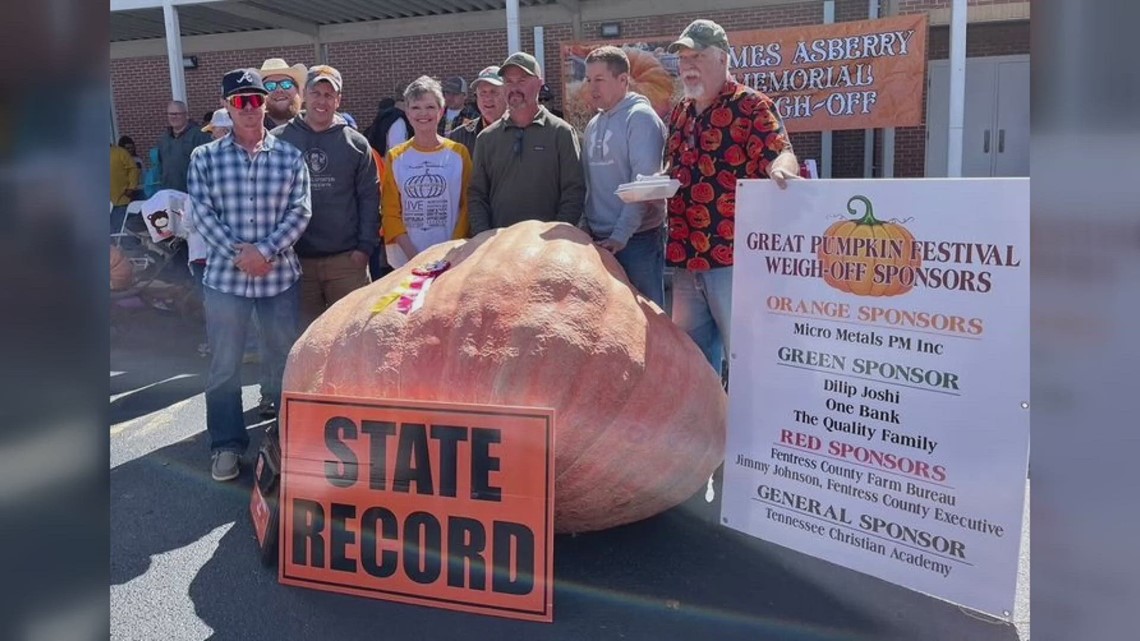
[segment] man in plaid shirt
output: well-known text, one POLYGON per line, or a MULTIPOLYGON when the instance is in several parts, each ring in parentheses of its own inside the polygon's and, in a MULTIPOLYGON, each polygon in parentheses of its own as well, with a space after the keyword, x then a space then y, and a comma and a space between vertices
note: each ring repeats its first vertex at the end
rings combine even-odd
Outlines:
POLYGON ((188 175, 188 190, 196 212, 195 225, 210 248, 204 278, 204 301, 208 340, 212 358, 206 382, 207 428, 211 442, 213 479, 220 481, 235 479, 240 473, 240 459, 248 444, 242 410, 241 367, 245 341, 253 310, 257 310, 271 388, 262 392, 279 404, 283 370, 288 352, 299 333, 300 265, 292 247, 308 225, 311 215, 310 176, 300 150, 268 133, 264 127, 266 90, 257 69, 238 69, 225 74, 222 83, 223 98, 234 125, 229 135, 193 150, 188 175))

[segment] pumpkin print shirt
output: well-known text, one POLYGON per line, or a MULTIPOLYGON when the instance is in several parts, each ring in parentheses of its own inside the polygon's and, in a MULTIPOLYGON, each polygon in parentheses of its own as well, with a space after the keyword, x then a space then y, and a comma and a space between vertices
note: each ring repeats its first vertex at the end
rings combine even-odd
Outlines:
POLYGON ((770 97, 729 79, 714 103, 698 115, 692 99, 682 99, 673 109, 668 120, 669 132, 665 152, 670 176, 680 181, 680 188, 668 202, 669 238, 666 253, 667 264, 697 272, 733 265, 733 250, 736 180, 741 179, 766 178, 768 166, 782 151, 792 151, 792 146, 770 97))

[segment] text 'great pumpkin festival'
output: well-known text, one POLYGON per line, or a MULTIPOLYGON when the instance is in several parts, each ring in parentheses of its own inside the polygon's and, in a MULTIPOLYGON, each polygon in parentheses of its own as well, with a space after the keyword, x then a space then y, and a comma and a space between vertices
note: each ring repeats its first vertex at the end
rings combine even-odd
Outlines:
POLYGON ((862 202, 865 213, 861 218, 845 219, 833 224, 821 235, 786 234, 755 232, 747 233, 745 245, 748 250, 773 254, 764 256, 768 272, 776 275, 809 278, 821 278, 837 289, 858 295, 889 296, 904 294, 915 286, 984 294, 993 291, 993 272, 988 269, 971 269, 970 265, 1014 269, 1022 265, 1015 245, 938 240, 918 240, 905 228, 904 221, 876 219, 869 200, 862 196, 853 196, 848 205, 849 213, 856 213, 851 203, 862 202), (807 254, 813 257, 796 258, 778 254, 807 254), (966 267, 927 266, 931 263, 966 267))

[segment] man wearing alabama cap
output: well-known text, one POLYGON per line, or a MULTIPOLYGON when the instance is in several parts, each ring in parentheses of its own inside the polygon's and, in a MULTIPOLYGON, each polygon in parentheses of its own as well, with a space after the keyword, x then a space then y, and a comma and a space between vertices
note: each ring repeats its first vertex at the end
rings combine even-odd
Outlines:
POLYGON ((667 50, 678 54, 684 95, 668 117, 668 135, 664 152, 668 175, 680 181, 680 188, 667 203, 669 238, 666 250, 666 264, 674 267, 672 310, 672 320, 689 334, 718 373, 723 371, 723 359, 729 348, 736 182, 740 179, 771 178, 783 189, 788 179, 798 178, 798 164, 783 123, 769 97, 735 81, 729 73, 729 43, 723 27, 709 20, 694 20, 667 50))
POLYGON ((302 105, 302 97, 307 71, 305 66, 299 63, 290 66, 282 58, 273 58, 263 61, 260 71, 265 87, 268 92, 267 113, 265 127, 270 130, 287 122, 299 113, 302 105))
POLYGON ((502 80, 499 76, 500 66, 492 65, 483 69, 471 84, 476 96, 480 117, 472 119, 462 126, 454 130, 449 137, 467 147, 469 154, 473 159, 477 136, 488 126, 502 117, 506 110, 506 101, 504 93, 502 80))
POLYGON ((252 315, 256 309, 267 376, 262 392, 279 401, 285 359, 298 333, 300 263, 292 248, 307 227, 311 216, 309 171, 299 150, 267 132, 264 126, 267 92, 259 71, 253 68, 232 70, 222 77, 222 97, 234 126, 231 134, 193 150, 188 175, 188 192, 193 203, 195 227, 208 246, 203 298, 211 360, 205 386, 207 425, 212 455, 211 476, 218 481, 229 481, 239 476, 241 457, 248 444, 242 405, 241 367, 245 341, 252 315))

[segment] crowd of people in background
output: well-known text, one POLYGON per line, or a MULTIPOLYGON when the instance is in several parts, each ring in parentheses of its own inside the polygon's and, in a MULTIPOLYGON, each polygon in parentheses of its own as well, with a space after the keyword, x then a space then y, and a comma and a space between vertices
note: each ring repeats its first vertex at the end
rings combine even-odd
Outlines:
MULTIPOLYGON (((622 49, 604 45, 587 56, 585 78, 596 114, 580 132, 545 105, 552 98, 540 63, 524 51, 483 69, 469 85, 463 78, 416 78, 400 96, 382 100, 371 123, 361 131, 340 108, 344 84, 340 72, 327 65, 306 66, 277 59, 227 73, 221 80, 222 108, 210 114, 206 127, 190 122, 186 105, 173 100, 167 107, 168 126, 155 150, 161 188, 187 192, 192 206, 191 227, 205 245, 200 269, 210 364, 206 385, 207 427, 211 443, 213 479, 224 481, 237 477, 248 440, 242 416, 240 368, 254 321, 261 355, 262 416, 274 416, 287 351, 305 327, 336 301, 442 241, 465 238, 530 219, 575 224, 621 264, 633 288, 662 308, 665 304, 664 270, 673 266, 671 317, 695 340, 713 367, 722 370, 729 337, 736 180, 771 177, 781 186, 799 175, 799 166, 783 124, 767 96, 734 81, 729 71, 729 45, 724 29, 709 20, 694 20, 668 49, 679 56, 683 96, 663 121, 644 97, 629 90, 630 61, 622 49), (672 198, 658 202, 623 202, 614 193, 618 185, 665 173, 681 185, 672 198)), ((111 201, 116 211, 139 194, 141 166, 133 150, 122 144, 112 147, 111 201)))

